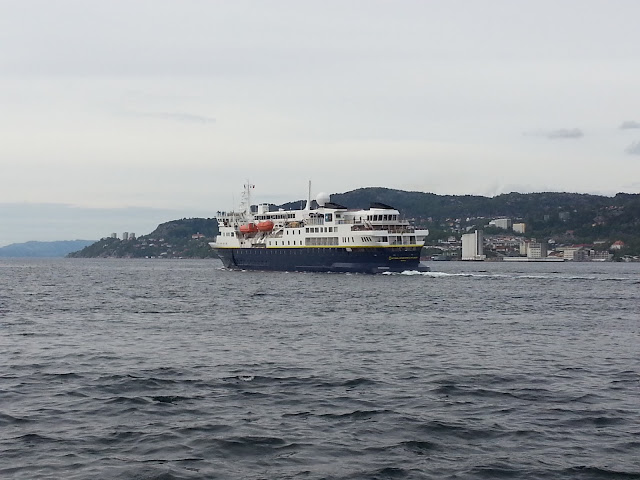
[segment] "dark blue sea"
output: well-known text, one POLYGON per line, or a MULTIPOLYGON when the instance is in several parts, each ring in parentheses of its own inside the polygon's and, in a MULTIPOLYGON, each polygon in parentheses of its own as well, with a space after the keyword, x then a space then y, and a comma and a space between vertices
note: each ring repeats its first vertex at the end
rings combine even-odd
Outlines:
POLYGON ((36 260, 0 259, 0 479, 636 479, 640 478, 640 264, 599 263, 531 264, 433 262, 433 273, 380 275, 241 272, 224 271, 216 260, 36 260))

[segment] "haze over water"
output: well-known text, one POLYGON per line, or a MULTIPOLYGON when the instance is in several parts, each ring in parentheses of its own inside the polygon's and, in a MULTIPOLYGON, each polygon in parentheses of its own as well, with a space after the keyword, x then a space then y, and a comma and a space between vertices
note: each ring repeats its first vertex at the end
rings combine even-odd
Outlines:
POLYGON ((22 479, 146 478, 150 479, 237 478, 372 479, 468 478, 577 479, 640 478, 640 416, 637 411, 640 388, 640 264, 522 264, 434 262, 430 274, 364 275, 240 272, 223 271, 218 261, 106 260, 15 260, 0 261, 0 477, 22 479))

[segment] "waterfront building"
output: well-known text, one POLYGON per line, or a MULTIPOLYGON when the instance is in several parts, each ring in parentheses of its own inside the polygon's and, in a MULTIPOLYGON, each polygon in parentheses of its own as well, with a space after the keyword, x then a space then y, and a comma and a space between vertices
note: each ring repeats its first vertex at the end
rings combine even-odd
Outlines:
POLYGON ((487 257, 483 253, 483 232, 480 230, 476 230, 475 232, 462 235, 462 260, 483 260, 487 257))
POLYGON ((535 259, 540 258, 547 258, 547 244, 543 242, 529 242, 527 249, 527 258, 535 259))

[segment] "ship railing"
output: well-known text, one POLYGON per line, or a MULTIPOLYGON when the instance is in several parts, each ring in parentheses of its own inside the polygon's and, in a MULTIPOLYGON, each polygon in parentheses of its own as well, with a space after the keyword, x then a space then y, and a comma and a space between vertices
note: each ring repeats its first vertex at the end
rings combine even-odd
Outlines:
POLYGON ((335 221, 336 224, 354 224, 359 223, 354 219, 340 219, 335 221))
POLYGON ((324 224, 324 218, 322 217, 312 217, 310 218, 309 218, 304 221, 304 225, 309 226, 325 225, 324 224))
POLYGON ((401 233, 399 234, 408 233, 414 233, 415 231, 416 230, 412 227, 408 226, 399 226, 393 227, 395 226, 391 226, 387 227, 388 232, 390 233, 401 233))

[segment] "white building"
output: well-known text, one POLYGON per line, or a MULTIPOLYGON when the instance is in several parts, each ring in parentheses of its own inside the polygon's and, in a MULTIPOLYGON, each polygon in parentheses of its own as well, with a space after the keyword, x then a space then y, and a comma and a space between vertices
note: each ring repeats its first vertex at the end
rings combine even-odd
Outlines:
POLYGON ((527 249, 527 258, 547 258, 547 244, 543 242, 529 242, 527 249))
POLYGON ((488 226, 494 226, 501 229, 507 230, 511 228, 512 226, 512 220, 509 218, 499 218, 490 221, 488 226))
POLYGON ((526 229, 526 224, 524 223, 514 223, 512 226, 514 232, 517 233, 524 234, 526 229))
POLYGON ((129 239, 128 232, 123 232, 122 236, 122 240, 125 241, 129 239))
POLYGON ((462 260, 483 260, 487 257, 483 253, 483 232, 480 230, 476 230, 475 232, 462 235, 462 260))

